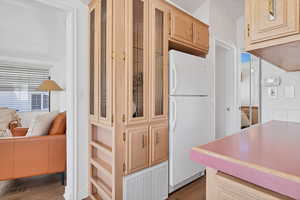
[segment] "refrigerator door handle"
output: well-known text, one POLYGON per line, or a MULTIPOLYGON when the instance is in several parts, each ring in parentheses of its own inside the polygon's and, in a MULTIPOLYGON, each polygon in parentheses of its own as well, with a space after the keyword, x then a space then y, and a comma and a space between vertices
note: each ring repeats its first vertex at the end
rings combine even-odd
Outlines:
POLYGON ((177 117, 176 114, 177 110, 176 112, 176 103, 173 99, 171 102, 173 108, 172 111, 173 111, 172 116, 171 127, 172 125, 172 132, 174 133, 175 132, 176 124, 177 117))
POLYGON ((173 86, 172 89, 172 93, 176 93, 175 92, 177 88, 177 74, 176 65, 174 64, 173 63, 172 70, 173 75, 172 78, 173 76, 172 81, 173 79, 172 86, 173 86))

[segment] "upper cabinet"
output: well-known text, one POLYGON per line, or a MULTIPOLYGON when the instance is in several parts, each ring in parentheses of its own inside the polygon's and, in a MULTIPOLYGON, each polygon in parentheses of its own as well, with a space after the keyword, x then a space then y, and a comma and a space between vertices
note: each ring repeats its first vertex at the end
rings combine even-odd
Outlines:
POLYGON ((300 60, 297 55, 300 49, 300 17, 299 0, 246 0, 246 25, 245 29, 246 43, 246 50, 288 71, 296 71, 300 69, 300 60))
POLYGON ((98 90, 98 86, 99 74, 98 76, 99 68, 99 63, 98 52, 99 48, 98 44, 99 38, 99 26, 97 25, 99 22, 99 6, 100 6, 98 1, 93 1, 91 5, 90 6, 90 38, 90 58, 89 62, 90 82, 90 104, 89 102, 90 108, 89 107, 90 112, 90 116, 91 120, 95 120, 96 121, 98 120, 99 112, 98 90))
POLYGON ((183 42, 192 44, 193 42, 193 26, 194 20, 191 19, 191 17, 177 9, 172 9, 171 12, 171 31, 170 35, 172 39, 177 40, 183 42))
POLYGON ((151 103, 150 110, 150 115, 151 121, 164 120, 168 120, 168 22, 168 10, 165 5, 159 0, 154 0, 151 2, 150 13, 150 59, 149 63, 151 67, 150 68, 150 99, 151 103))
POLYGON ((201 56, 205 56, 208 52, 209 46, 209 27, 205 24, 189 15, 182 11, 177 8, 171 6, 170 11, 170 28, 169 32, 170 40, 170 47, 176 49, 192 54, 201 56))
POLYGON ((111 51, 112 46, 111 31, 111 20, 109 17, 112 11, 112 5, 111 1, 105 0, 99 1, 93 1, 90 5, 90 116, 91 120, 95 123, 111 124, 112 120, 111 112, 112 94, 112 87, 111 89, 112 82, 111 51))
POLYGON ((247 7, 249 15, 248 17, 249 35, 250 43, 254 43, 268 40, 276 38, 283 37, 299 33, 299 0, 252 0, 247 2, 247 7))
POLYGON ((143 122, 147 122, 148 116, 148 107, 149 103, 148 96, 149 96, 148 91, 148 70, 149 66, 148 61, 148 51, 149 47, 148 42, 149 38, 148 27, 148 14, 149 0, 127 0, 126 3, 127 7, 126 12, 127 20, 127 27, 126 31, 127 35, 126 45, 128 58, 126 61, 127 81, 127 88, 126 92, 127 96, 127 123, 131 124, 143 122))

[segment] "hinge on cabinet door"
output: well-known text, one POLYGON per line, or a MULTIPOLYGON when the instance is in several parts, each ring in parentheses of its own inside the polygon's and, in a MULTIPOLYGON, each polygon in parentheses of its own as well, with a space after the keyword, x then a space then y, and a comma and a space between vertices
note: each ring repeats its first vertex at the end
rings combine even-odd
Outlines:
POLYGON ((125 114, 123 114, 122 118, 122 122, 125 122, 125 114))
POLYGON ((118 53, 114 51, 112 53, 112 59, 118 59, 126 61, 124 60, 126 60, 126 56, 125 52, 121 53, 118 53))
POLYGON ((123 170, 124 174, 126 170, 126 165, 127 164, 123 163, 123 170))
POLYGON ((114 121, 114 115, 112 115, 111 118, 111 122, 113 125, 114 121))
POLYGON ((126 140, 126 134, 127 133, 123 132, 123 139, 124 143, 126 140))
POLYGON ((249 25, 248 23, 247 28, 248 37, 250 37, 250 23, 249 25))

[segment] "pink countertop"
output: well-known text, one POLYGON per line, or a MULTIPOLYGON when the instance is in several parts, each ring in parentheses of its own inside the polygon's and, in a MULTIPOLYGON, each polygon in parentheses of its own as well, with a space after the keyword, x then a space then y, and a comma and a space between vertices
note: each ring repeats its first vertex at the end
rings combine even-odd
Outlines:
POLYGON ((217 140, 208 144, 193 148, 191 155, 191 159, 202 164, 216 169, 240 178, 285 195, 292 197, 296 199, 300 199, 300 123, 296 123, 276 121, 272 121, 265 124, 256 126, 243 131, 240 133, 217 140))

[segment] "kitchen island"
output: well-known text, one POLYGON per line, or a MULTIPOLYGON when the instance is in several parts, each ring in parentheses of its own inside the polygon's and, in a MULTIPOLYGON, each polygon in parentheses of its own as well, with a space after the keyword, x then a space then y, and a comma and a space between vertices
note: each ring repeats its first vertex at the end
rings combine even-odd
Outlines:
POLYGON ((232 135, 198 147, 193 148, 190 155, 192 160, 202 165, 207 166, 207 200, 255 200, 296 199, 300 200, 300 123, 285 122, 277 121, 273 121, 260 125, 244 130, 237 134, 232 135))

